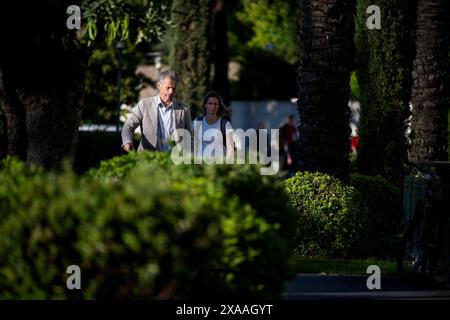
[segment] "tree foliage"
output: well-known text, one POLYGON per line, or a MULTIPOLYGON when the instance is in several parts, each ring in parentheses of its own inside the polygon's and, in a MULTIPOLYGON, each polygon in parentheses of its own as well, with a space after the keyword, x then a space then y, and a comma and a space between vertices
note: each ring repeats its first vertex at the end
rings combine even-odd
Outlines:
POLYGON ((143 0, 93 0, 95 1, 85 0, 82 7, 82 20, 85 25, 83 37, 89 47, 96 40, 105 41, 110 45, 115 41, 124 41, 129 40, 135 43, 146 42, 161 40, 166 27, 173 26, 169 17, 170 7, 170 1, 160 0, 153 1, 143 0))
POLYGON ((36 164, 51 168, 59 168, 64 158, 73 159, 78 137, 78 130, 84 105, 86 70, 87 61, 93 47, 102 42, 111 45, 117 40, 134 42, 156 41, 166 27, 170 25, 168 17, 164 13, 168 6, 164 7, 164 1, 130 1, 114 0, 82 1, 47 1, 27 3, 20 1, 8 4, 8 8, 4 8, 3 2, 0 11, 0 35, 7 50, 0 50, 0 102, 6 117, 8 143, 7 154, 18 156, 29 164, 36 164), (81 6, 81 30, 71 30, 67 24, 69 17, 67 10, 72 5, 81 6))
MULTIPOLYGON (((276 56, 281 58, 292 64, 298 61, 297 47, 296 2, 289 0, 277 0, 273 1, 265 0, 243 0, 241 9, 236 14, 237 18, 251 29, 253 35, 243 44, 251 48, 272 51, 276 56)), ((242 42, 237 45, 242 45, 242 42)))
POLYGON ((231 95, 233 100, 264 100, 273 99, 288 100, 296 95, 296 65, 298 61, 297 42, 297 14, 299 10, 297 1, 291 0, 256 0, 254 1, 234 1, 233 14, 229 15, 228 23, 229 27, 228 34, 230 60, 239 64, 238 73, 235 79, 231 79, 231 95), (284 79, 279 82, 275 79, 284 79))
POLYGON ((170 17, 170 1, 144 1, 140 0, 128 1, 121 1, 102 0, 98 1, 84 1, 82 11, 82 16, 84 25, 82 41, 90 51, 86 72, 85 108, 83 112, 83 123, 115 123, 115 109, 118 98, 121 103, 135 104, 139 97, 139 91, 141 83, 153 84, 151 80, 142 75, 136 75, 135 70, 140 63, 145 63, 146 58, 145 54, 150 51, 152 47, 163 41, 164 32, 173 27, 170 17), (117 97, 117 77, 119 65, 118 52, 114 45, 119 41, 123 42, 123 59, 121 59, 121 72, 120 98, 117 97))
MULTIPOLYGON (((85 107, 83 111, 83 123, 114 123, 115 107, 117 100, 117 76, 119 65, 117 49, 104 43, 98 45, 93 49, 88 61, 86 73, 85 107)), ((144 43, 138 44, 128 43, 123 50, 123 57, 121 60, 121 67, 122 71, 120 91, 120 102, 132 105, 137 102, 139 95, 139 90, 143 83, 149 84, 153 84, 152 80, 141 74, 136 74, 136 68, 140 63, 145 63, 146 53, 150 51, 144 43)))
POLYGON ((406 121, 410 113, 408 106, 409 102, 412 82, 411 75, 412 59, 414 51, 412 30, 414 5, 411 1, 406 0, 394 1, 383 0, 377 3, 381 9, 381 29, 368 29, 366 25, 368 16, 366 12, 367 7, 373 3, 368 0, 358 0, 357 5, 356 31, 355 38, 357 53, 357 76, 360 87, 361 112, 359 132, 360 138, 360 148, 357 161, 358 170, 362 173, 370 175, 380 174, 398 186, 401 182, 403 175, 403 163, 406 159, 407 150, 405 133, 406 127, 406 121))
POLYGON ((240 57, 236 61, 240 63, 241 68, 239 74, 239 80, 231 82, 231 89, 232 96, 241 100, 265 100, 263 99, 287 100, 296 96, 296 78, 297 76, 295 67, 271 52, 264 49, 256 48, 242 49, 240 57))

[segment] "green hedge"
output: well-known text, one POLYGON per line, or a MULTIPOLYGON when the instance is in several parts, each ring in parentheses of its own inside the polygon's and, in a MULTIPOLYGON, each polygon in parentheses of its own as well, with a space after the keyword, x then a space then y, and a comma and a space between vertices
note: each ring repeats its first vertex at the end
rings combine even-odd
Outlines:
POLYGON ((154 164, 160 167, 168 169, 172 164, 170 157, 167 154, 159 152, 137 152, 133 151, 125 156, 116 156, 110 159, 104 160, 101 161, 98 167, 93 167, 88 170, 86 174, 91 177, 98 178, 119 178, 121 179, 128 175, 136 166, 144 164, 154 164))
POLYGON ((290 197, 289 202, 296 212, 297 216, 296 250, 298 255, 305 256, 351 257, 360 256, 365 250, 367 243, 367 235, 366 230, 368 222, 368 209, 359 202, 360 196, 356 189, 343 183, 339 180, 326 174, 306 172, 299 172, 294 176, 284 182, 285 188, 290 197))
POLYGON ((357 158, 358 172, 369 175, 381 175, 397 186, 402 186, 404 173, 403 163, 407 160, 407 144, 405 133, 407 120, 410 114, 409 104, 411 97, 413 60, 415 53, 414 36, 416 13, 416 1, 402 0, 393 1, 389 0, 378 0, 376 3, 381 9, 381 30, 372 30, 367 27, 368 16, 367 9, 370 5, 376 4, 372 0, 357 0, 355 22, 356 74, 360 89, 359 100, 361 104, 360 118, 358 128, 360 146, 357 158))
POLYGON ((322 256, 348 258, 348 257, 381 258, 394 257, 398 250, 402 213, 401 195, 399 190, 382 177, 365 176, 357 173, 351 175, 350 186, 337 179, 321 173, 298 172, 293 178, 285 181, 284 185, 290 197, 289 203, 295 209, 297 216, 296 250, 298 255, 309 257, 322 256))
POLYGON ((24 167, 22 163, 8 159, 1 164, 0 207, 0 292, 1 298, 142 298, 243 297, 266 298, 280 297, 285 280, 292 275, 291 255, 292 245, 292 216, 280 183, 276 177, 261 176, 255 166, 177 166, 168 164, 161 154, 138 154, 114 159, 102 164, 103 171, 108 166, 122 174, 123 179, 117 179, 117 175, 110 173, 111 178, 98 179, 98 175, 79 177, 69 171, 58 175, 24 167), (82 273, 82 290, 66 290, 67 267, 74 264, 80 266, 82 273), (127 169, 119 170, 121 162, 127 169), (137 158, 150 161, 134 162, 137 158), (135 167, 127 168, 130 161, 135 167))
POLYGON ((381 258, 394 257, 398 251, 400 238, 402 217, 402 197, 399 189, 380 176, 367 176, 356 173, 351 175, 351 185, 360 191, 360 201, 369 209, 369 223, 367 227, 369 245, 367 249, 367 255, 381 258))
MULTIPOLYGON (((156 152, 132 152, 127 156, 117 157, 101 162, 99 168, 93 168, 87 174, 93 177, 108 177, 118 179, 127 179, 128 174, 137 167, 153 164, 168 171, 176 169, 184 173, 190 172, 195 176, 203 176, 207 175, 209 179, 222 188, 226 199, 237 197, 242 204, 248 205, 255 209, 258 215, 273 226, 282 236, 276 236, 271 239, 260 243, 267 247, 262 250, 267 252, 259 256, 257 264, 266 265, 272 258, 273 251, 277 251, 275 259, 279 257, 287 257, 292 254, 294 234, 295 219, 294 212, 288 204, 288 197, 283 191, 283 185, 276 176, 261 176, 259 166, 241 165, 217 165, 213 166, 201 165, 173 165, 168 154, 156 152)), ((255 264, 244 262, 241 266, 241 272, 246 275, 235 280, 233 286, 240 288, 237 292, 247 292, 247 286, 260 275, 254 271, 255 264)), ((279 288, 280 283, 276 284, 279 278, 276 274, 281 269, 273 269, 272 271, 266 270, 265 281, 279 288)), ((240 234, 239 246, 246 247, 250 245, 240 234)), ((290 270, 292 266, 288 263, 283 267, 290 270)))

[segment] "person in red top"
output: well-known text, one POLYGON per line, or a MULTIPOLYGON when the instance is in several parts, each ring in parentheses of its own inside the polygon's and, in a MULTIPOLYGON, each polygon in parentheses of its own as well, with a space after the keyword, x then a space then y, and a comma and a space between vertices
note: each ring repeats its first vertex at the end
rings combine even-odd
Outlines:
POLYGON ((287 122, 282 126, 281 126, 279 130, 280 144, 279 146, 280 150, 280 154, 281 170, 290 170, 292 163, 292 153, 294 142, 296 139, 298 130, 295 124, 295 117, 292 115, 290 115, 287 122))
POLYGON ((351 139, 351 150, 353 154, 356 154, 359 148, 359 138, 358 133, 356 128, 354 136, 351 139))

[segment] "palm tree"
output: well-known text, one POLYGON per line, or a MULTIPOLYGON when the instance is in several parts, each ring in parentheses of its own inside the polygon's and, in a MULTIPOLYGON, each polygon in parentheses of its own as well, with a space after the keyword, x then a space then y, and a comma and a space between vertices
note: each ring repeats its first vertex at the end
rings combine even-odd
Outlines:
POLYGON ((298 107, 300 118, 299 132, 300 136, 300 145, 299 156, 304 170, 325 172, 346 179, 348 175, 348 163, 350 148, 349 138, 350 134, 349 122, 350 118, 349 101, 349 84, 350 74, 354 61, 353 39, 355 2, 342 0, 300 0, 300 29, 299 33, 300 61, 298 76, 298 107))
POLYGON ((448 65, 449 33, 449 5, 447 0, 418 0, 417 10, 416 55, 414 62, 412 97, 412 121, 411 146, 409 157, 411 161, 432 160, 448 160, 447 145, 448 112, 450 97, 447 83, 449 69, 448 65))

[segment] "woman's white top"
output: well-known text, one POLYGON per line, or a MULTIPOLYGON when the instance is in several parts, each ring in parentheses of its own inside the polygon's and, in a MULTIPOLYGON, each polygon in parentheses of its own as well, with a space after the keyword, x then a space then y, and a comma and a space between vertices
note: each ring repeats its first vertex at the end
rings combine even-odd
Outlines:
MULTIPOLYGON (((218 117, 218 120, 212 124, 208 124, 206 121, 204 116, 201 122, 196 118, 193 122, 193 126, 195 143, 197 143, 197 157, 209 158, 222 157, 226 156, 226 149, 223 143, 223 139, 221 130, 220 126, 221 122, 221 117, 218 117)), ((230 122, 226 120, 225 129, 225 133, 228 133, 233 130, 230 122)))

